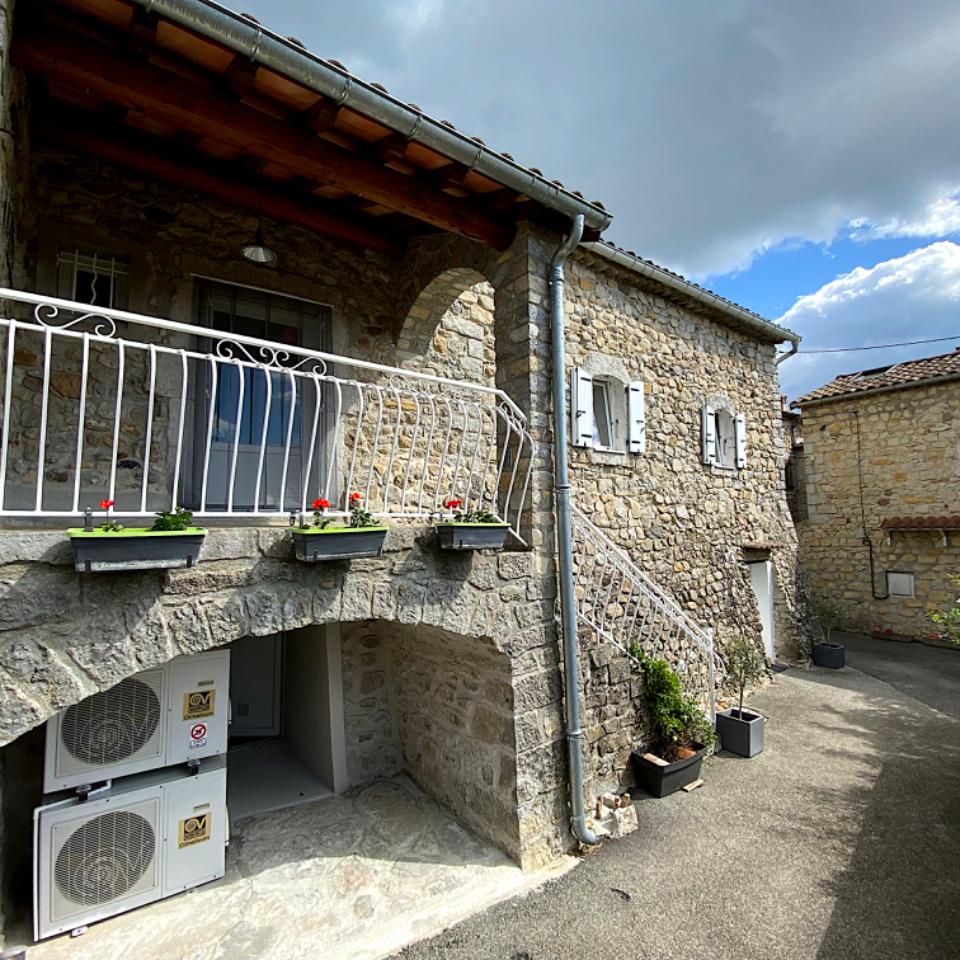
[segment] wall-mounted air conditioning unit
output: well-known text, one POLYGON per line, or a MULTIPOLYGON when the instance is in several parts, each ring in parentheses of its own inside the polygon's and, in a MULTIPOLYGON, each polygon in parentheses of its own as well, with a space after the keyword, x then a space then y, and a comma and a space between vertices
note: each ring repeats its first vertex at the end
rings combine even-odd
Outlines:
POLYGON ((227 749, 229 674, 229 651, 221 651, 178 657, 161 666, 135 675, 62 711, 48 722, 44 772, 44 793, 48 793, 224 753, 227 749))
POLYGON ((184 767, 153 771, 125 779, 83 802, 73 799, 37 808, 34 813, 34 928, 36 940, 68 931, 219 878, 224 874, 227 829, 225 757, 209 760, 195 775, 184 767))

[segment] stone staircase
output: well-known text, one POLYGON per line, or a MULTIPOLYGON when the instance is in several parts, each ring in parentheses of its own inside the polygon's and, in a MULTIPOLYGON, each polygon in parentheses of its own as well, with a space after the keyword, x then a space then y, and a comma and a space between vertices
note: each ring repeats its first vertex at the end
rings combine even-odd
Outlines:
POLYGON ((679 676, 685 688, 701 699, 714 721, 717 678, 723 676, 723 664, 715 649, 712 633, 700 627, 662 590, 641 571, 622 550, 574 504, 572 518, 574 549, 574 584, 579 619, 605 641, 636 662, 630 651, 635 644, 648 656, 664 659, 679 676))

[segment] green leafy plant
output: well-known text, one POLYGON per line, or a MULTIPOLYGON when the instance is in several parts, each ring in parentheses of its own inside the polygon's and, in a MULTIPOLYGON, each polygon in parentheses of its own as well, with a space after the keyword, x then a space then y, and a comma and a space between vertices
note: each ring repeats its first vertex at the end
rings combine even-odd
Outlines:
POLYGON ((107 517, 100 523, 99 528, 101 531, 110 533, 115 532, 119 532, 124 529, 123 525, 109 516, 109 512, 116 502, 111 499, 104 499, 99 502, 99 507, 107 512, 107 517))
POLYGON ((157 531, 184 531, 191 527, 193 518, 193 514, 189 511, 183 508, 179 508, 173 511, 159 511, 156 515, 157 518, 152 526, 152 530, 157 531))
POLYGON ((823 629, 825 643, 829 643, 832 631, 842 626, 845 620, 845 611, 839 603, 829 598, 824 598, 814 603, 817 617, 823 629))
MULTIPOLYGON (((937 626, 942 638, 960 646, 960 596, 958 596, 951 609, 944 611, 936 611, 928 613, 929 620, 937 626)), ((950 581, 956 590, 960 593, 960 574, 954 574, 949 576, 950 581)))
POLYGON ((716 736, 709 720, 695 698, 683 692, 679 678, 665 660, 649 658, 638 645, 633 645, 629 652, 638 659, 644 676, 647 706, 658 738, 664 746, 674 749, 696 745, 709 746, 715 742, 716 736))
POLYGON ((453 512, 454 522, 461 523, 492 524, 501 524, 501 519, 491 512, 481 509, 470 511, 463 511, 459 509, 463 506, 463 501, 458 498, 448 498, 443 504, 445 509, 453 512))
POLYGON ((742 719, 744 694, 746 686, 757 683, 765 676, 767 668, 766 662, 755 644, 743 636, 737 636, 727 646, 725 658, 728 675, 736 686, 738 693, 738 714, 742 719))
POLYGON ((362 496, 357 492, 352 492, 349 496, 349 508, 350 514, 348 526, 352 528, 362 528, 378 526, 378 522, 362 505, 362 496))

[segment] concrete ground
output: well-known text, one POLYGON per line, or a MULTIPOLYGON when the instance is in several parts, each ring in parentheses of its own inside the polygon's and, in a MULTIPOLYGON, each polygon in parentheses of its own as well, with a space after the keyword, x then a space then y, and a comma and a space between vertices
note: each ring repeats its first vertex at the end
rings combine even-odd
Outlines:
POLYGON ((442 930, 472 914, 563 873, 576 862, 570 857, 546 871, 525 875, 503 853, 477 839, 404 776, 376 781, 346 794, 239 821, 234 828, 227 859, 227 875, 220 881, 91 926, 81 937, 62 936, 28 948, 28 960, 331 960, 374 960, 442 930))
POLYGON ((721 753, 704 766, 705 787, 662 800, 638 799, 640 831, 621 841, 609 841, 573 872, 522 899, 511 900, 403 953, 405 960, 607 960, 621 956, 645 960, 943 960, 960 957, 960 721, 910 696, 910 689, 958 713, 960 652, 855 639, 849 644, 849 667, 839 671, 791 668, 751 702, 768 716, 765 752, 750 761, 721 753))

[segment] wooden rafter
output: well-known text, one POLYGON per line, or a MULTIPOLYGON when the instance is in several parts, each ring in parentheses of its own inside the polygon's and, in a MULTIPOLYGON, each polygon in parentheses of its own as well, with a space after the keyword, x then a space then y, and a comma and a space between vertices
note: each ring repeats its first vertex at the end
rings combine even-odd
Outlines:
POLYGON ((91 117, 79 121, 58 112, 38 124, 38 132, 45 138, 62 146, 96 156, 103 160, 207 195, 233 205, 238 205, 276 220, 293 224, 330 236, 347 240, 394 257, 402 255, 403 243, 380 227, 363 223, 315 197, 307 196, 266 183, 227 164, 200 160, 197 156, 186 161, 167 144, 129 131, 118 137, 116 130, 91 117))

